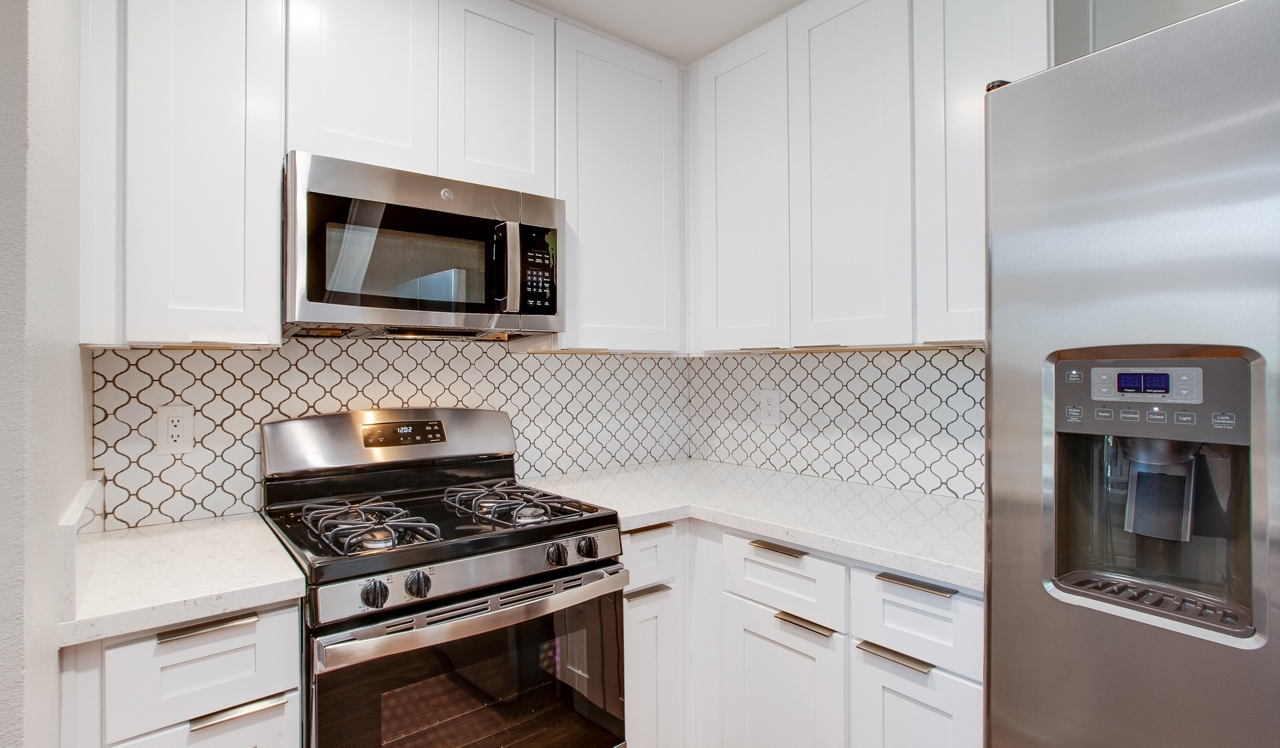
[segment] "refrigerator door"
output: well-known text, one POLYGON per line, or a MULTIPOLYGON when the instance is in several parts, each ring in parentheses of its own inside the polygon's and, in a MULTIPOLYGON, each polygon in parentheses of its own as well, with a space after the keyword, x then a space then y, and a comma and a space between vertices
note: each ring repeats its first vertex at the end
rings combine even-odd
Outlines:
POLYGON ((1267 643, 1280 627, 1280 469, 1280 401, 1280 170, 1280 1, 1244 0, 996 90, 988 96, 989 369, 988 374, 989 491, 986 710, 987 745, 996 748, 1146 748, 1200 745, 1274 746, 1280 735, 1280 647, 1267 643), (1052 586, 1054 483, 1054 381, 1050 353, 1073 348, 1134 345, 1239 346, 1261 354, 1251 376, 1251 506, 1254 636, 1233 638, 1063 593, 1052 586))

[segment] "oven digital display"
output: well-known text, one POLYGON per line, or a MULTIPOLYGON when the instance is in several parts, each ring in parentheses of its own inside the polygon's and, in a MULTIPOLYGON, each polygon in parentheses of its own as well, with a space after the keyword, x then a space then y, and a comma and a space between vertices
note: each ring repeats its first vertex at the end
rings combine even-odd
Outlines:
POLYGON ((362 425, 361 429, 364 448, 372 448, 417 445, 446 442, 442 421, 413 421, 362 425))
POLYGON ((1119 393, 1168 394, 1170 386, 1170 376, 1166 373, 1118 373, 1116 377, 1116 388, 1119 393))

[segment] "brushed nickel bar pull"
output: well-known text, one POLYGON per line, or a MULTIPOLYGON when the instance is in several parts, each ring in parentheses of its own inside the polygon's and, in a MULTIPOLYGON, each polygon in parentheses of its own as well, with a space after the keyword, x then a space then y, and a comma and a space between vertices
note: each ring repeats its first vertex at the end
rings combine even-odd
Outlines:
POLYGON ((798 559, 802 558, 810 554, 805 551, 799 550, 762 540, 753 540, 748 544, 754 547, 759 548, 798 559))
POLYGON ((259 618, 255 612, 247 615, 233 618, 227 618, 163 632, 157 635, 157 643, 164 643, 214 632, 257 623, 259 618))
POLYGON ((656 584, 646 588, 628 593, 623 593, 623 598, 629 602, 641 599, 652 595, 671 590, 672 588, 665 584, 656 584))
POLYGON ((208 715, 192 720, 189 724, 189 732, 194 732, 233 720, 287 704, 288 700, 288 694, 282 694, 208 715))
POLYGON ((632 536, 662 529, 672 527, 673 523, 667 522, 669 523, 661 523, 628 530, 622 530, 620 534, 632 536))
POLYGON ((857 649, 890 661, 923 674, 927 674, 936 666, 932 664, 868 641, 861 641, 856 645, 857 649))
POLYGON ((948 598, 959 593, 958 590, 918 580, 889 572, 883 572, 874 577, 878 580, 948 598))
POLYGON ((834 630, 789 613, 780 611, 776 613, 774 617, 779 620, 799 627, 828 638, 832 636, 836 633, 834 630))

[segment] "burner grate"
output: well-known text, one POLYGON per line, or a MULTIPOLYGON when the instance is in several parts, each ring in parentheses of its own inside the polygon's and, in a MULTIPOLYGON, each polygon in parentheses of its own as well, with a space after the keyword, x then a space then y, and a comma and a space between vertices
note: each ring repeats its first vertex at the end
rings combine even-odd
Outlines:
POLYGON ((475 521, 503 528, 511 528, 545 523, 554 520, 583 516, 585 509, 581 502, 534 488, 506 482, 491 486, 477 486, 448 489, 445 494, 444 503, 460 515, 470 515, 475 521))
POLYGON ((441 532, 439 527, 379 497, 356 503, 345 500, 337 500, 305 504, 302 510, 305 523, 336 553, 346 556, 362 552, 385 550, 399 546, 433 542, 440 540, 441 532))

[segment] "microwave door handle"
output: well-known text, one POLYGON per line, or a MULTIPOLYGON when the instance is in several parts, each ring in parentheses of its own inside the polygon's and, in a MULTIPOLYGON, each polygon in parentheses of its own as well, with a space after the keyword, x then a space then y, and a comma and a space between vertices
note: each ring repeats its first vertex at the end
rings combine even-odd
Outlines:
POLYGON ((505 249, 507 285, 503 313, 516 313, 520 312, 521 288, 521 258, 520 223, 507 221, 506 226, 506 245, 505 249))

